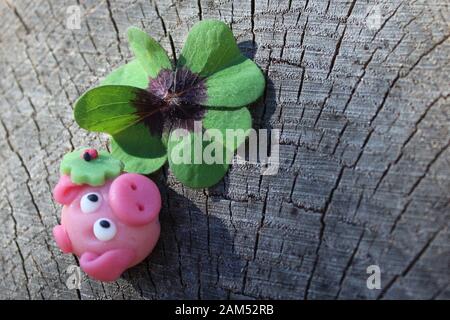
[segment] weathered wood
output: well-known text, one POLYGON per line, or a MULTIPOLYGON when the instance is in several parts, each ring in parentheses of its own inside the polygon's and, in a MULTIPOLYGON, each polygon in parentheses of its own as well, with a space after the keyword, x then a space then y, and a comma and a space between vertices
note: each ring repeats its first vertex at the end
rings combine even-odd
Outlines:
POLYGON ((0 193, 0 298, 60 299, 185 298, 258 298, 333 299, 358 298, 450 298, 449 275, 450 152, 449 148, 450 52, 449 1, 366 0, 246 1, 78 1, 9 1, 0 2, 0 193), (68 290, 66 268, 77 263, 73 256, 60 254, 50 234, 59 217, 61 208, 52 201, 51 190, 58 178, 58 164, 65 152, 82 145, 105 146, 106 138, 81 130, 74 122, 71 107, 79 95, 118 65, 131 58, 124 34, 130 24, 142 27, 155 37, 173 55, 179 52, 189 29, 197 20, 216 17, 229 23, 242 48, 261 66, 270 81, 264 99, 252 109, 256 127, 281 129, 281 167, 277 176, 260 176, 258 172, 235 166, 218 186, 205 191, 193 191, 182 187, 166 170, 159 180, 163 187, 162 236, 156 250, 146 261, 128 272, 116 283, 104 284, 84 278, 80 290, 68 290), (70 4, 82 7, 81 30, 66 29, 66 9, 70 4), (377 264, 381 269, 381 290, 368 290, 366 267, 377 264), (381 11, 380 23, 371 19, 374 5, 381 11))

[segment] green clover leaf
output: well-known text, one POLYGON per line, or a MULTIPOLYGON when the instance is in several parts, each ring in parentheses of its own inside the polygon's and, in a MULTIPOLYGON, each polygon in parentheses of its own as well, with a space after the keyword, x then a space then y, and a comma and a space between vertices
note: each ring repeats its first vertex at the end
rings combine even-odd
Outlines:
POLYGON ((196 188, 209 187, 219 182, 228 170, 230 157, 233 154, 219 141, 216 146, 203 140, 202 132, 191 132, 185 136, 175 137, 171 136, 168 143, 168 161, 171 170, 178 180, 188 187, 196 188), (218 161, 210 163, 207 163, 203 157, 205 153, 208 153, 208 146, 211 154, 220 150, 221 155, 217 155, 218 161), (195 140, 199 141, 200 148, 196 148, 196 144, 195 140), (188 161, 183 161, 185 155, 188 161))
POLYGON ((159 73, 161 69, 171 69, 172 67, 170 60, 167 55, 163 48, 153 39, 141 30, 135 27, 130 27, 128 30, 128 38, 132 52, 134 53, 141 66, 148 76, 152 78, 156 78, 159 73))
POLYGON ((237 45, 231 30, 222 22, 214 20, 205 20, 198 23, 191 29, 178 61, 178 68, 182 67, 186 67, 192 71, 206 78, 208 100, 203 104, 207 106, 236 107, 243 106, 253 102, 261 96, 264 90, 265 84, 265 80, 261 71, 253 61, 245 57, 240 51, 237 45))
POLYGON ((134 27, 128 29, 128 38, 131 50, 137 58, 111 72, 102 82, 100 86, 87 91, 76 103, 74 113, 76 121, 81 127, 91 131, 104 132, 111 135, 111 148, 113 156, 124 163, 126 171, 146 174, 156 171, 168 160, 171 171, 185 185, 196 188, 211 186, 219 181, 227 171, 234 152, 245 139, 252 125, 251 116, 246 106, 260 97, 265 89, 265 80, 261 71, 253 61, 242 55, 228 26, 222 22, 214 20, 205 20, 193 25, 174 70, 167 54, 158 43, 144 32, 134 27), (214 151, 222 155, 223 163, 179 163, 174 159, 177 149, 191 150, 191 157, 210 151, 213 141, 216 147, 214 151), (216 128, 223 138, 209 141, 202 141, 200 149, 192 147, 195 139, 201 132, 193 132, 194 121, 201 121, 204 132, 216 128), (180 128, 188 131, 183 139, 171 139, 171 133, 180 128), (241 130, 242 134, 237 137, 227 136, 228 130, 241 130))

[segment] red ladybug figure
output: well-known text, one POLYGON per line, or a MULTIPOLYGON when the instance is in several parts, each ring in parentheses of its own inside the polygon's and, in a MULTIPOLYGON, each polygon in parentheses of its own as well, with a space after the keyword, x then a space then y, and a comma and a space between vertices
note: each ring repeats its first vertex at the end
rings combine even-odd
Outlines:
POLYGON ((97 158, 98 157, 98 153, 96 149, 92 148, 91 149, 87 149, 82 152, 81 157, 83 159, 86 161, 90 161, 97 158))

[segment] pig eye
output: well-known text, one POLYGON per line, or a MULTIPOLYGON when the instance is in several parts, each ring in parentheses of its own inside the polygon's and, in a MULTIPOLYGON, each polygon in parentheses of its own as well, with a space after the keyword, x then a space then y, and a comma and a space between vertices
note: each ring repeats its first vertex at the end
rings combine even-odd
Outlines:
POLYGON ((102 218, 97 220, 94 224, 93 229, 94 234, 97 239, 101 241, 107 241, 113 239, 116 234, 117 229, 116 228, 115 224, 110 220, 105 218, 102 218))
POLYGON ((100 194, 96 193, 88 193, 83 196, 80 201, 80 207, 82 212, 85 213, 90 213, 95 211, 100 207, 101 203, 101 198, 100 194))

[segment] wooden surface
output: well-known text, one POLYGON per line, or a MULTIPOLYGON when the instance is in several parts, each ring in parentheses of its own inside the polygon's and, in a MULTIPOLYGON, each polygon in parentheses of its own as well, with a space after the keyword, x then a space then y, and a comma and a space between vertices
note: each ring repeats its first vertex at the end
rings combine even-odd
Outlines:
POLYGON ((450 298, 449 275, 450 152, 449 148, 450 82, 449 1, 366 0, 254 1, 78 1, 4 1, 0 2, 0 279, 0 297, 10 299, 87 299, 242 298, 335 299, 450 298), (104 284, 83 277, 79 290, 66 288, 68 266, 78 264, 74 256, 62 254, 52 239, 51 229, 59 220, 61 207, 52 200, 51 191, 58 178, 58 165, 64 153, 81 145, 104 146, 107 138, 81 130, 73 120, 72 109, 74 101, 113 69, 131 58, 126 39, 126 28, 132 25, 142 27, 163 44, 172 57, 180 51, 189 29, 198 19, 215 18, 229 23, 243 51, 253 58, 267 75, 268 85, 264 98, 252 108, 256 128, 281 129, 280 170, 276 176, 260 176, 259 171, 235 166, 220 184, 208 190, 194 191, 182 187, 166 168, 157 178, 163 190, 164 208, 161 214, 162 236, 153 254, 143 263, 127 272, 116 283, 104 284), (66 29, 67 9, 70 4, 81 6, 81 30, 66 29), (366 268, 377 264, 381 270, 381 289, 368 290, 366 268), (372 9, 380 11, 380 21, 373 18, 372 9))

